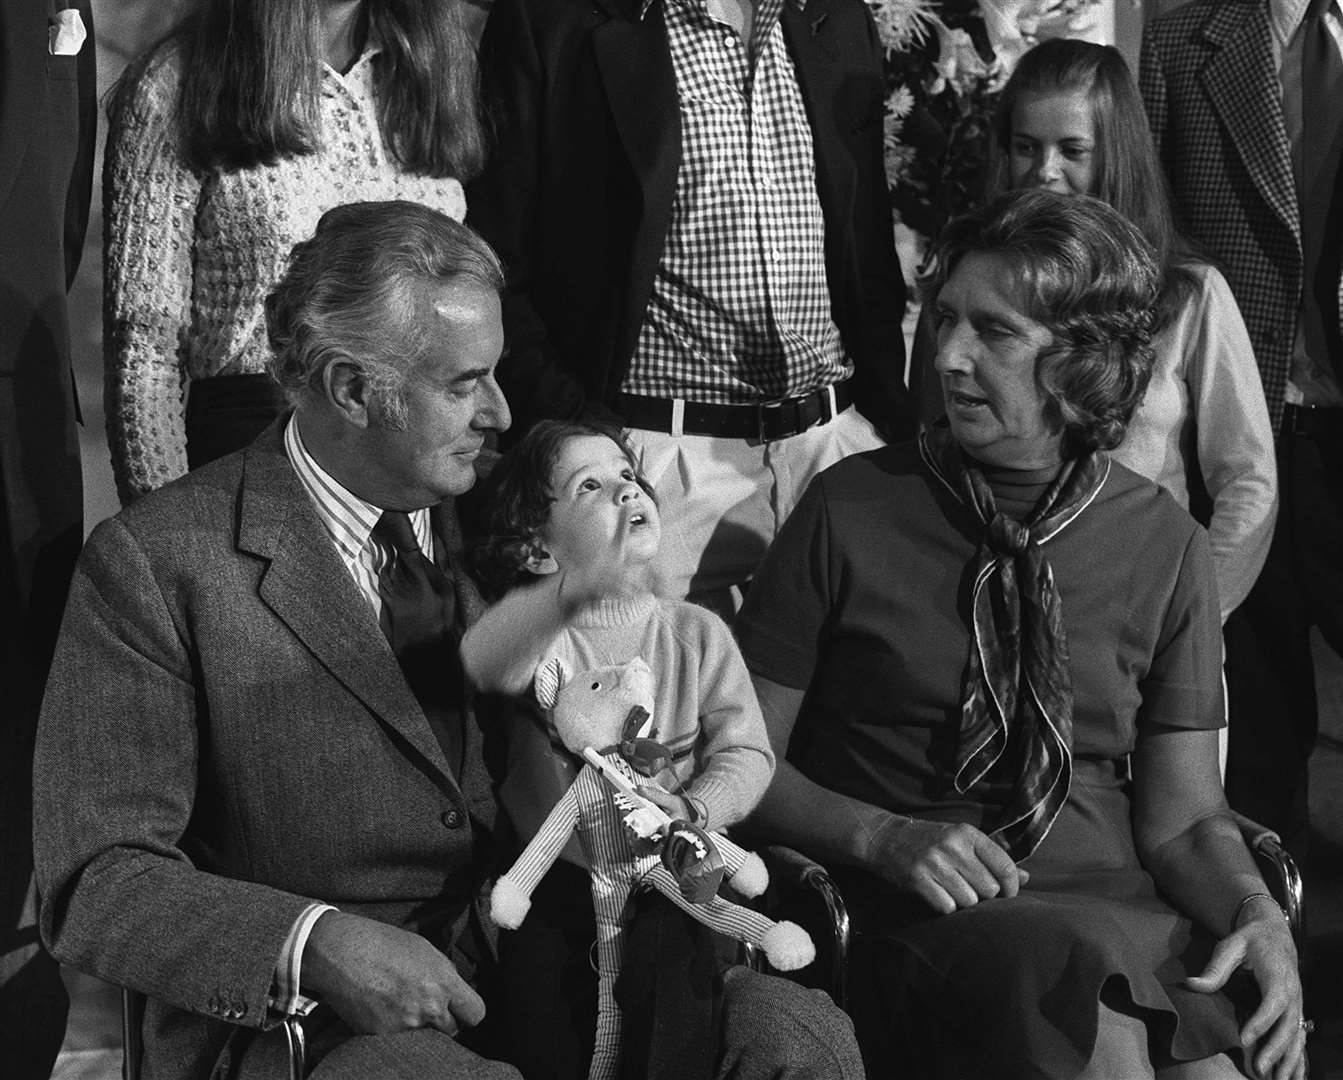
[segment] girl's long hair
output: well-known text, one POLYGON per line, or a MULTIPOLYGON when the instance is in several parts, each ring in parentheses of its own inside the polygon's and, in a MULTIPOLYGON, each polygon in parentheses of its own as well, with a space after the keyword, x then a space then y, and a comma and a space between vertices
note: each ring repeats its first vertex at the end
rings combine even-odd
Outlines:
MULTIPOLYGON (((182 68, 178 107, 187 155, 198 168, 241 169, 313 152, 321 141, 319 113, 322 73, 317 33, 320 22, 320 0, 201 0, 172 35, 180 42, 182 68)), ((391 150, 406 172, 430 176, 470 179, 483 165, 484 142, 478 108, 475 50, 461 13, 462 0, 364 0, 368 36, 383 46, 375 68, 379 121, 391 150)))
POLYGON ((994 161, 989 198, 1012 189, 1011 154, 1013 115, 1023 93, 1082 92, 1090 103, 1095 135, 1092 195, 1104 201, 1137 227, 1154 249, 1165 272, 1166 284, 1162 296, 1162 316, 1170 318, 1196 287, 1192 267, 1207 262, 1178 231, 1167 182, 1158 157, 1142 101, 1122 54, 1115 48, 1072 39, 1051 39, 1036 46, 1022 57, 1001 93, 994 120, 994 161))

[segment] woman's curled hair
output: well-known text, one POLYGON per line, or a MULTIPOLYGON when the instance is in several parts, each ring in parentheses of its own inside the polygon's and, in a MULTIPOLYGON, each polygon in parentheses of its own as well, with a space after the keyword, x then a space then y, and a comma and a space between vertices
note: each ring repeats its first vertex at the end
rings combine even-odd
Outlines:
POLYGON ((978 210, 954 220, 944 230, 936 247, 932 273, 923 283, 925 298, 931 302, 967 253, 993 254, 1005 259, 1019 281, 1026 315, 1050 331, 1053 342, 1040 350, 1036 363, 1036 380, 1045 398, 1047 417, 1063 431, 1062 451, 1066 459, 1119 445, 1150 380, 1154 359, 1150 341, 1156 325, 1163 275, 1156 253, 1138 228, 1104 202, 1091 197, 1033 190, 1005 193, 978 210))

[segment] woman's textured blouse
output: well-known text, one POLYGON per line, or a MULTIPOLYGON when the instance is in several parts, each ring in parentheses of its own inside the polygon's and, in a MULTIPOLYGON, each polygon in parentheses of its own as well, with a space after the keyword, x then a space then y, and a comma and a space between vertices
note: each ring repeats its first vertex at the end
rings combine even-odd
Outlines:
POLYGON ((344 76, 324 65, 320 100, 321 146, 315 153, 230 172, 193 169, 184 156, 176 106, 181 57, 171 44, 147 63, 111 115, 105 166, 104 299, 107 427, 115 477, 123 502, 163 484, 187 471, 183 389, 187 380, 260 372, 269 354, 263 308, 265 296, 280 277, 293 244, 311 236, 322 213, 335 206, 356 201, 402 199, 424 203, 460 221, 466 212, 463 190, 457 179, 414 176, 403 171, 384 141, 378 123, 373 79, 379 50, 370 47, 344 76))

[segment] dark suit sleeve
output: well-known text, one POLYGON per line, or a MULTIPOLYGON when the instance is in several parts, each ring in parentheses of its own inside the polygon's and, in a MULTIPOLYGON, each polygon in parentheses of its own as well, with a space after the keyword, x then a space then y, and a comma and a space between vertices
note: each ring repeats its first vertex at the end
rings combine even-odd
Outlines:
POLYGON ((72 285, 81 260, 89 217, 97 124, 96 53, 93 22, 89 0, 71 4, 81 14, 88 36, 78 58, 78 134, 77 151, 67 189, 64 237, 66 288, 72 285))
POLYGON ((1167 101, 1165 77, 1159 50, 1151 25, 1144 30, 1140 55, 1139 74, 1139 87, 1158 156, 1164 163, 1165 157, 1164 143, 1167 125, 1167 101))
POLYGON ((264 1022, 275 963, 288 932, 309 901, 260 884, 210 874, 196 868, 181 845, 188 823, 199 813, 198 766, 211 752, 198 702, 203 700, 186 630, 174 616, 142 549, 120 520, 100 524, 80 558, 43 706, 34 771, 35 844, 43 936, 54 955, 65 963, 197 1013, 220 1015, 228 1007, 234 1021, 254 1027, 264 1022))
POLYGON ((534 420, 544 417, 575 418, 584 411, 588 397, 580 381, 564 367, 547 337, 545 326, 531 298, 539 199, 538 186, 542 181, 542 128, 546 106, 542 48, 523 0, 496 0, 486 24, 480 51, 482 90, 492 143, 487 169, 467 187, 468 222, 490 242, 504 262, 507 280, 502 309, 508 346, 497 376, 514 413, 519 433, 534 420))
POLYGON ((860 295, 856 381, 859 408, 889 442, 903 441, 917 434, 916 408, 905 381, 906 354, 903 327, 907 296, 903 274, 894 245, 894 226, 885 168, 883 105, 883 50, 875 23, 865 4, 858 4, 866 29, 866 66, 875 74, 874 85, 878 88, 874 111, 866 120, 860 152, 859 204, 855 211, 855 241, 859 245, 860 295))

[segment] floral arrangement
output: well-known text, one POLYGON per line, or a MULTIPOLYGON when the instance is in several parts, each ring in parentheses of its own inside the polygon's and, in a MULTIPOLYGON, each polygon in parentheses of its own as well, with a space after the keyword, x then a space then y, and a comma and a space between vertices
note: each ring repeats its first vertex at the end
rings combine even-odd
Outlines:
POLYGON ((885 50, 886 103, 885 130, 886 172, 899 225, 906 234, 902 247, 914 246, 914 260, 901 259, 910 270, 921 260, 928 241, 952 217, 974 206, 982 197, 989 170, 992 116, 997 95, 1021 55, 1041 39, 1062 36, 1087 36, 1096 24, 1100 0, 868 0, 885 50))

